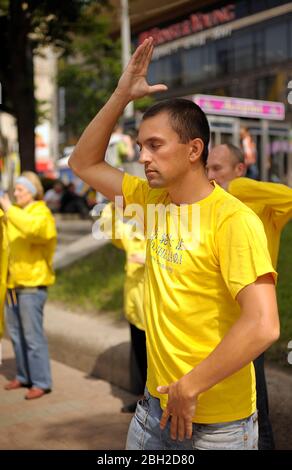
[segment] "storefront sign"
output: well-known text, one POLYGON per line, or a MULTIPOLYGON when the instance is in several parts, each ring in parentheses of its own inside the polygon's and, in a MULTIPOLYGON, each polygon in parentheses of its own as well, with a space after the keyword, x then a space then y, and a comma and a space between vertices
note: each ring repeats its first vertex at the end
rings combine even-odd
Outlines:
POLYGON ((263 119, 278 120, 285 120, 285 107, 283 103, 277 102, 256 100, 239 98, 215 96, 209 95, 198 95, 200 94, 191 96, 192 100, 201 107, 206 114, 217 114, 227 116, 232 116, 263 119))
POLYGON ((152 36, 156 45, 164 44, 164 43, 196 33, 218 26, 235 19, 235 4, 229 4, 227 6, 217 9, 205 14, 201 13, 192 14, 185 20, 165 28, 155 28, 141 33, 138 38, 138 43, 141 44, 147 37, 152 36))

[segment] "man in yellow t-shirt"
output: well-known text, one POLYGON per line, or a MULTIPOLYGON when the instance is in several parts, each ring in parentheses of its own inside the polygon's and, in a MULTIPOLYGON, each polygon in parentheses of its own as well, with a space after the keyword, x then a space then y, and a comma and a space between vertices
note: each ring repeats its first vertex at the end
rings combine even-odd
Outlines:
POLYGON ((146 77, 153 50, 153 38, 147 38, 136 50, 121 77, 114 93, 85 130, 69 160, 69 165, 76 174, 111 200, 118 196, 123 197, 126 212, 143 214, 147 238, 144 301, 148 370, 145 398, 139 402, 128 432, 127 449, 257 449, 257 428, 255 378, 252 360, 279 337, 279 324, 274 283, 276 274, 271 263, 262 222, 249 208, 215 184, 209 183, 205 170, 210 132, 206 116, 196 104, 186 99, 167 100, 156 104, 144 114, 140 127, 137 141, 140 149, 140 162, 144 164, 147 181, 123 173, 104 162, 105 151, 113 128, 129 101, 166 89, 165 84, 148 85, 146 77))
MULTIPOLYGON (((243 202, 257 214, 263 223, 265 231, 267 237, 268 247, 274 269, 276 269, 279 251, 281 232, 285 225, 292 217, 292 189, 287 186, 282 184, 256 181, 249 178, 244 177, 246 169, 244 162, 244 157, 240 149, 232 144, 221 144, 212 148, 208 157, 207 166, 208 176, 210 180, 214 180, 223 187, 231 194, 243 202)), ((268 398, 264 367, 264 352, 254 362, 256 374, 257 398, 257 405, 259 421, 259 448, 263 450, 271 450, 275 448, 273 434, 269 416, 268 398)))

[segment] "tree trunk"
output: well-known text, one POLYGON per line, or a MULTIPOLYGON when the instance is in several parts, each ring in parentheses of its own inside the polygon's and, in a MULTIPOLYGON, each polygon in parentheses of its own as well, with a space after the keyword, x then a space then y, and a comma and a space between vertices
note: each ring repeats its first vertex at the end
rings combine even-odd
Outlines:
POLYGON ((35 132, 36 115, 35 110, 34 87, 33 53, 31 41, 28 37, 29 25, 30 19, 22 5, 26 5, 18 0, 10 0, 10 40, 13 45, 11 52, 11 62, 13 79, 12 82, 12 99, 17 123, 19 147, 19 151, 22 171, 28 170, 35 171, 35 132))

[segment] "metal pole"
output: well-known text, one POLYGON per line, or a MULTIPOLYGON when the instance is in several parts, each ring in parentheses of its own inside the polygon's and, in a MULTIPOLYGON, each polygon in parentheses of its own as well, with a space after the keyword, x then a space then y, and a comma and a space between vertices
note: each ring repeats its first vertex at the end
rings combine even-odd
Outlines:
MULTIPOLYGON (((131 53, 131 41, 130 24, 128 10, 128 0, 121 0, 121 32, 122 54, 122 66, 124 70, 128 63, 130 59, 131 53)), ((124 114, 124 118, 131 118, 134 114, 134 106, 133 102, 130 102, 125 109, 124 114)))

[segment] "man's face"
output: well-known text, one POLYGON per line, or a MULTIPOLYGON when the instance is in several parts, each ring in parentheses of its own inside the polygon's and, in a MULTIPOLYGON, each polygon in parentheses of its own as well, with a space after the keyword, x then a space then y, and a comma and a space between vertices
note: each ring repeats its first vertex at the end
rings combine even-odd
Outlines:
POLYGON ((235 158, 231 154, 228 148, 224 145, 218 145, 213 147, 209 153, 206 169, 207 169, 208 180, 215 180, 217 184, 225 188, 226 188, 229 182, 238 177, 244 175, 244 165, 241 163, 236 163, 235 158))
POLYGON ((181 143, 178 134, 173 130, 167 113, 161 112, 160 114, 142 121, 137 139, 140 150, 140 157, 139 162, 144 164, 146 177, 147 177, 149 184, 152 188, 168 188, 177 183, 190 169, 189 157, 191 150, 191 143, 181 143))

